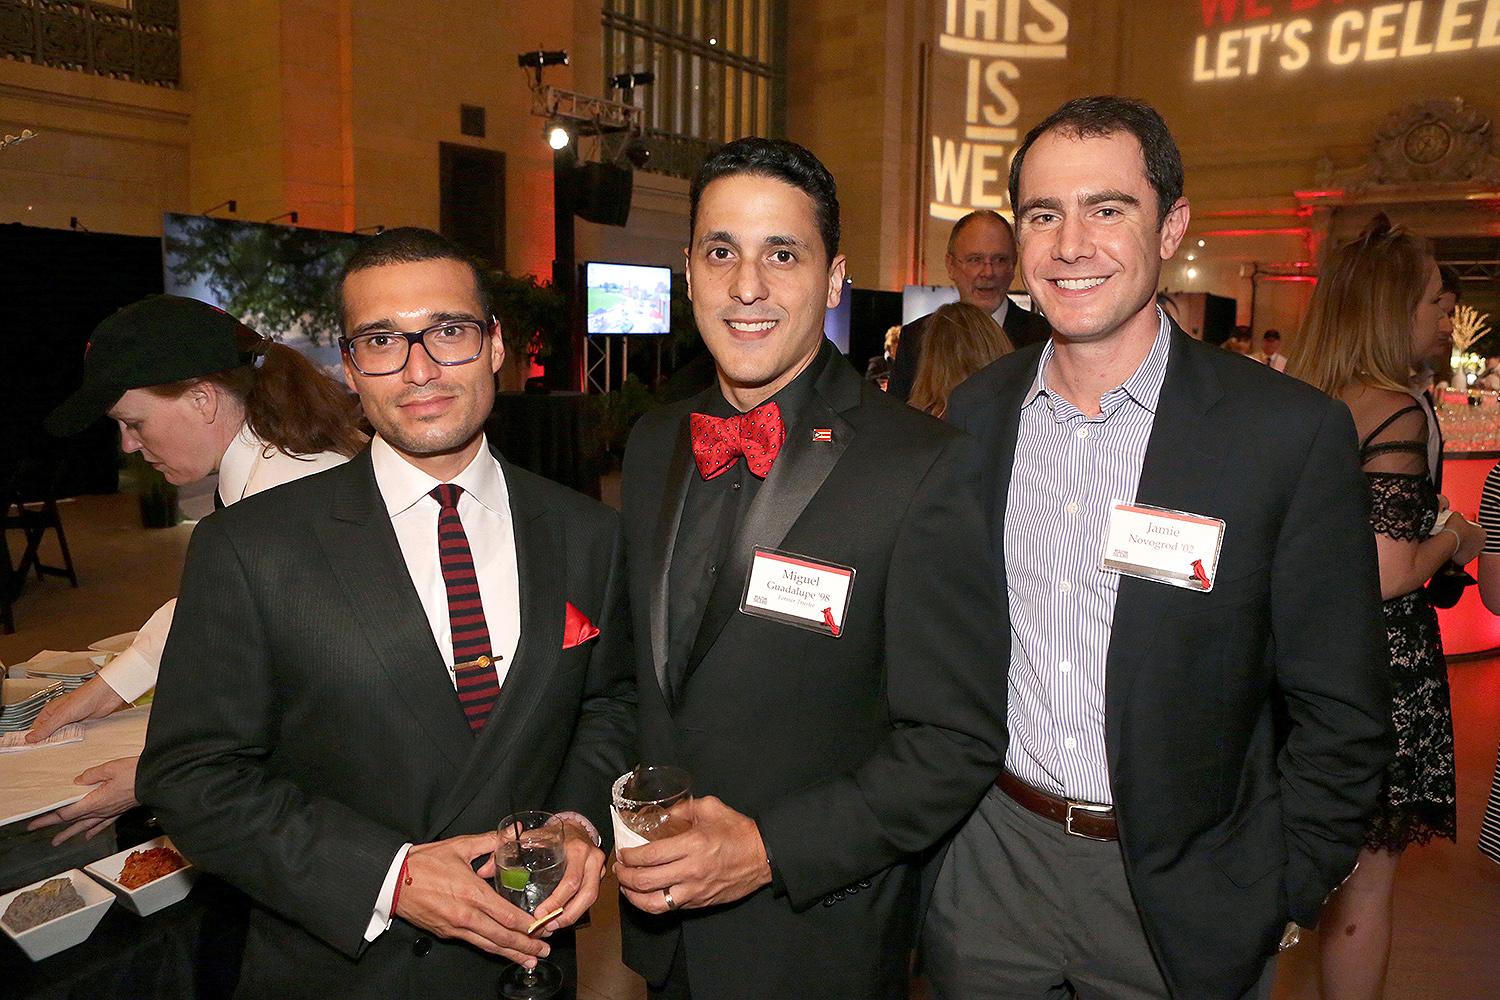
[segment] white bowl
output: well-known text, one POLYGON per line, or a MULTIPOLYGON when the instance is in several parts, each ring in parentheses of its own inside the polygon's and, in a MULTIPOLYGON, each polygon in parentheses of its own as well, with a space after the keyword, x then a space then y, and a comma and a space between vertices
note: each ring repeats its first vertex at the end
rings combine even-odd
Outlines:
POLYGON ((70 652, 42 659, 30 661, 23 664, 29 677, 81 680, 94 676, 109 657, 110 654, 98 652, 70 652))
POLYGON ((7 706, 23 702, 56 683, 56 680, 44 678, 9 678, 4 681, 3 688, 3 704, 7 706))
POLYGON ((132 631, 113 636, 90 644, 89 649, 114 653, 119 653, 128 648, 138 635, 138 631, 132 631))
POLYGON ((136 889, 130 889, 120 884, 118 880, 129 857, 134 852, 165 846, 174 848, 168 837, 162 836, 110 856, 85 866, 85 871, 118 897, 123 905, 140 916, 150 915, 185 898, 196 880, 198 871, 189 861, 186 866, 154 880, 136 889))
MULTIPOLYGON (((78 870, 74 869, 50 878, 68 877, 86 904, 83 908, 45 922, 18 934, 1 920, 0 927, 12 940, 16 942, 31 960, 38 961, 81 943, 89 937, 113 900, 114 896, 78 870)), ((4 912, 20 893, 42 886, 49 878, 0 896, 0 915, 4 912)))

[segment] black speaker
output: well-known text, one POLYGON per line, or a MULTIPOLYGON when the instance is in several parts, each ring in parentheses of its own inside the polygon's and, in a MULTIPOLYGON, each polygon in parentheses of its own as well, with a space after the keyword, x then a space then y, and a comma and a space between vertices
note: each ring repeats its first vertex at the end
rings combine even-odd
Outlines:
POLYGON ((629 216, 633 186, 633 170, 607 163, 589 162, 575 167, 575 182, 573 186, 574 210, 577 216, 592 223, 625 227, 629 216))

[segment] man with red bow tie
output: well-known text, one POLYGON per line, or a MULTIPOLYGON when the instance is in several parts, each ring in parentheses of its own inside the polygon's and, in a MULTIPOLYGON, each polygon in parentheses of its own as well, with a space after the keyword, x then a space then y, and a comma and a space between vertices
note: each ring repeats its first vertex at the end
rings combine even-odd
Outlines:
POLYGON ((693 825, 687 833, 618 852, 625 957, 659 998, 869 1000, 906 996, 907 951, 917 919, 917 857, 957 824, 983 795, 1004 755, 1006 625, 970 472, 972 441, 867 385, 821 334, 826 309, 838 303, 845 274, 834 181, 811 153, 791 142, 742 138, 710 156, 691 188, 687 275, 696 321, 717 366, 717 383, 694 398, 642 417, 627 449, 623 494, 644 763, 681 765, 694 777, 693 825))

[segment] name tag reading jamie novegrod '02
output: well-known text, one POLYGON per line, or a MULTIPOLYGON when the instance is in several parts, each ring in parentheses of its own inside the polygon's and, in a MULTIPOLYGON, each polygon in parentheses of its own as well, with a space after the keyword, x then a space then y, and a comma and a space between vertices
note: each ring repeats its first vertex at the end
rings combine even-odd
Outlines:
POLYGON ((801 555, 756 547, 740 610, 745 613, 838 637, 842 634, 855 571, 852 567, 813 560, 801 555))
POLYGON ((1102 564, 1103 569, 1207 593, 1213 587, 1225 525, 1223 520, 1166 509, 1115 501, 1112 506, 1102 564))

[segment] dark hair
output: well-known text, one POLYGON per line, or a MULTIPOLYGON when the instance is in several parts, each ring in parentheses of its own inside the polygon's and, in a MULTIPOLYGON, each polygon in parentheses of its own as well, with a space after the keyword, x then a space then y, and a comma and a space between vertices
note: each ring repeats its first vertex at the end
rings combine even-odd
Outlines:
POLYGON ((1028 150, 1041 136, 1054 131, 1073 139, 1102 138, 1124 131, 1136 138, 1142 148, 1147 176, 1158 197, 1158 228, 1162 225, 1171 209, 1183 195, 1184 171, 1180 152, 1165 122, 1156 110, 1143 102, 1132 99, 1105 95, 1080 98, 1067 102, 1054 113, 1030 130, 1013 159, 1009 177, 1009 192, 1013 209, 1019 212, 1018 189, 1022 167, 1028 150))
POLYGON ((1440 264, 1439 269, 1441 284, 1441 291, 1452 294, 1456 301, 1461 301, 1463 293, 1461 279, 1457 270, 1450 265, 1440 264))
POLYGON ((966 214, 955 222, 950 232, 947 248, 947 253, 952 254, 958 238, 962 231, 979 218, 987 218, 998 222, 1005 230, 1010 238, 1013 248, 1015 243, 1014 230, 1010 222, 1002 215, 992 209, 978 209, 966 214))
POLYGON ((1262 337, 1262 341, 1268 338, 1273 338, 1277 340, 1281 340, 1281 335, 1278 329, 1269 329, 1263 332, 1262 337))
POLYGON ((307 456, 330 451, 353 457, 364 445, 367 437, 358 429, 358 398, 296 350, 260 336, 246 326, 236 332, 236 344, 250 360, 244 365, 198 377, 149 387, 144 390, 163 399, 177 399, 201 383, 212 383, 238 400, 244 408, 246 422, 253 433, 263 441, 292 456, 307 456))
POLYGON ((840 214, 835 181, 821 162, 807 148, 788 140, 745 137, 722 146, 707 158, 692 182, 690 189, 690 234, 696 234, 696 218, 701 195, 710 183, 722 177, 744 174, 763 176, 783 181, 808 195, 814 203, 816 220, 829 263, 837 256, 840 236, 840 214))
POLYGON ((416 227, 399 227, 383 231, 359 245, 344 264, 337 281, 338 306, 341 318, 346 318, 344 288, 347 278, 355 272, 375 267, 404 263, 415 263, 432 260, 451 260, 466 266, 471 272, 484 319, 493 319, 493 306, 484 266, 472 255, 452 240, 428 229, 416 227))

